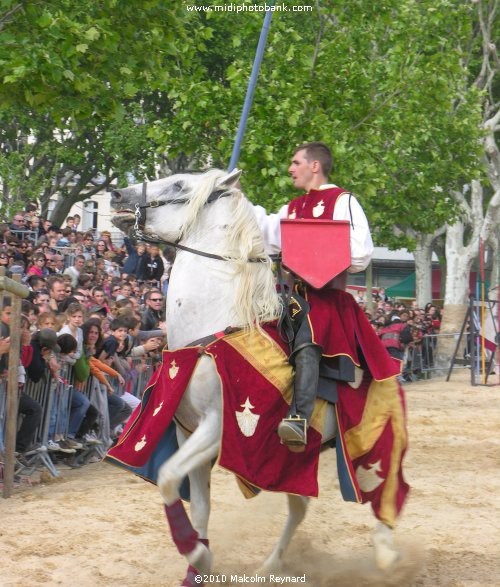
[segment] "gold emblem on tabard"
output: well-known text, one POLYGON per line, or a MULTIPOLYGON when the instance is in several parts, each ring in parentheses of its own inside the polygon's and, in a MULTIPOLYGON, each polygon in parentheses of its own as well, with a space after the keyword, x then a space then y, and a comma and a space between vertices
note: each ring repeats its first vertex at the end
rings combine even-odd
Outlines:
POLYGON ((157 415, 158 412, 162 409, 163 405, 164 402, 162 401, 154 411, 153 413, 153 417, 157 415))
POLYGON ((179 368, 174 359, 171 364, 169 370, 169 375, 171 379, 174 379, 177 375, 179 371, 179 368))
POLYGON ((323 200, 320 200, 313 209, 313 218, 317 218, 323 215, 325 209, 324 202, 323 200))
POLYGON ((134 450, 137 452, 141 451, 146 445, 147 444, 145 435, 144 434, 140 441, 137 442, 134 447, 134 450))

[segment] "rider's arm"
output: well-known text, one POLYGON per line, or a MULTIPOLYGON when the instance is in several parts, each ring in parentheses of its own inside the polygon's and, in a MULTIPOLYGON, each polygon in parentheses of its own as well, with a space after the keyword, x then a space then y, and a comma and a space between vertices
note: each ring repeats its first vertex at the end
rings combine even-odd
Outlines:
POLYGON ((362 271, 369 265, 373 252, 373 242, 371 237, 370 230, 366 216, 361 206, 355 197, 349 194, 344 194, 337 200, 333 216, 333 220, 345 220, 352 222, 350 230, 351 264, 348 270, 351 274, 362 271))
POLYGON ((288 209, 288 205, 284 205, 276 214, 267 214, 266 210, 262 207, 257 205, 252 205, 259 227, 264 237, 266 252, 269 254, 278 254, 281 250, 281 239, 280 220, 287 217, 288 209))

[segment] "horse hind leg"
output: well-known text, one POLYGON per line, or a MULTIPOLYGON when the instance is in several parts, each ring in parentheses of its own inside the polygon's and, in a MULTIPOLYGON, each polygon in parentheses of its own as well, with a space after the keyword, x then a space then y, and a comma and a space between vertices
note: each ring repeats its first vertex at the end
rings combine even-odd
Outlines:
MULTIPOLYGON (((193 527, 180 498, 179 489, 181 483, 185 476, 201 469, 217 456, 219 448, 220 416, 217 412, 211 412, 204 417, 195 431, 169 460, 160 468, 158 478, 158 485, 164 501, 166 515, 174 542, 179 552, 185 556, 189 564, 200 574, 208 573, 212 565, 212 556, 207 546, 201 541, 198 533, 193 527)), ((208 482, 206 486, 208 492, 208 482)))
POLYGON ((297 495, 287 494, 289 511, 287 520, 281 536, 276 546, 270 556, 269 556, 258 571, 263 574, 280 573, 282 570, 282 566, 284 555, 298 526, 304 519, 307 509, 309 498, 297 495))

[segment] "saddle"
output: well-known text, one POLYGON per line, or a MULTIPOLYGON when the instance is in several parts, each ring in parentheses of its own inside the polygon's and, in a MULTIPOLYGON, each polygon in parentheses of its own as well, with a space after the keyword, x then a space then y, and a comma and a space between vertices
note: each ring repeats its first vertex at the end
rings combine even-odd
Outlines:
POLYGON ((333 404, 338 403, 337 381, 348 382, 355 382, 355 366, 348 356, 338 356, 332 358, 322 359, 320 363, 318 388, 317 393, 317 397, 333 404))

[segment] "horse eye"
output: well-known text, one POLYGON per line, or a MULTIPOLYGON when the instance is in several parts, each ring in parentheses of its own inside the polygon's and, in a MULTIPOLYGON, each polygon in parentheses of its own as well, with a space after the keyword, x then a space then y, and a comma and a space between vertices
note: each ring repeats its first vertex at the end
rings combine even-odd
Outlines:
POLYGON ((184 187, 184 184, 181 180, 177 181, 173 184, 173 188, 178 191, 182 191, 184 187))

